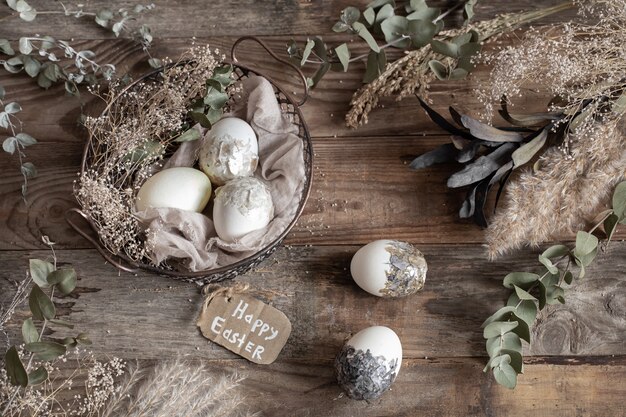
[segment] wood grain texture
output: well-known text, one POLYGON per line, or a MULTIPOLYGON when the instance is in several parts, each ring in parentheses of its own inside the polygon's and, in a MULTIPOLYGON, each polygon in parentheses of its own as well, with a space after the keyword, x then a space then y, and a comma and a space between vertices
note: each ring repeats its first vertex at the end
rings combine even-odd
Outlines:
MULTIPOLYGON (((307 363, 281 360, 267 366, 254 365, 243 360, 195 361, 189 357, 192 364, 204 365, 214 375, 234 372, 248 376, 241 386, 250 412, 260 412, 262 416, 319 417, 358 417, 363 416, 408 417, 511 417, 600 416, 623 417, 625 414, 621 406, 626 390, 621 380, 626 370, 625 357, 614 358, 610 361, 560 365, 547 364, 543 358, 537 358, 525 366, 526 376, 521 377, 515 392, 502 388, 482 373, 482 365, 473 359, 463 358, 425 359, 404 359, 400 372, 390 391, 378 399, 370 402, 350 400, 342 393, 334 380, 332 360, 307 363)), ((154 361, 140 361, 140 366, 148 371, 154 361)), ((80 386, 82 379, 74 377, 74 386, 80 386)))
MULTIPOLYGON (((528 249, 494 263, 486 262, 481 229, 455 216, 464 192, 447 190, 444 180, 458 167, 448 164, 415 173, 405 166, 413 157, 449 140, 424 114, 413 97, 398 103, 389 97, 370 116, 370 123, 356 130, 346 129, 343 119, 354 91, 360 87, 364 63, 354 63, 348 73, 329 73, 302 110, 313 137, 315 155, 313 192, 304 213, 282 249, 240 280, 273 292, 268 301, 286 313, 293 325, 292 336, 276 364, 257 367, 203 338, 194 325, 202 297, 196 286, 144 273, 135 276, 117 272, 67 226, 62 214, 76 203, 71 194, 86 137, 76 122, 82 109, 96 115, 101 103, 84 93, 79 101, 62 97, 62 86, 43 91, 27 75, 0 75, 8 101, 20 101, 25 130, 41 142, 26 151, 26 159, 39 167, 40 175, 32 181, 26 205, 19 195, 21 182, 16 159, 0 151, 0 305, 10 300, 14 282, 24 278, 29 258, 48 258, 39 239, 43 233, 56 242, 59 261, 75 266, 80 279, 74 295, 57 299, 59 314, 90 334, 97 355, 115 355, 147 366, 180 355, 204 364, 216 372, 239 372, 248 376, 244 386, 251 409, 267 416, 506 416, 517 417, 626 416, 624 406, 626 367, 626 254, 625 231, 594 264, 586 277, 566 292, 567 304, 550 307, 540 314, 532 335, 532 347, 525 346, 525 374, 519 377, 515 393, 503 388, 482 371, 486 358, 480 323, 505 301, 509 291, 500 286, 505 273, 516 270, 531 270, 537 266, 537 253, 528 249), (402 369, 391 391, 372 403, 349 401, 336 385, 332 365, 335 354, 350 335, 375 323, 396 329, 405 348, 402 369), (360 290, 350 278, 349 261, 359 245, 378 238, 398 238, 416 243, 430 262, 425 290, 415 296, 398 300, 378 299, 360 290)), ((260 35, 284 57, 286 44, 292 37, 301 42, 311 35, 322 35, 328 43, 349 41, 329 30, 342 9, 349 5, 364 6, 369 0, 305 0, 185 1, 155 0, 157 8, 144 16, 155 36, 154 56, 175 58, 191 44, 191 37, 226 51, 240 35, 260 35)), ((69 40, 76 48, 96 51, 98 61, 116 64, 119 73, 139 75, 148 70, 145 56, 134 42, 118 39, 89 21, 51 14, 40 15, 32 24, 19 23, 2 1, 0 8, 0 38, 16 39, 36 32, 69 40)), ((444 114, 449 104, 475 116, 482 109, 473 89, 488 77, 488 69, 482 67, 461 83, 435 83, 430 90, 434 108, 444 114)), ((243 63, 268 76, 298 99, 302 94, 295 75, 272 60, 254 44, 244 43, 239 54, 243 63)), ((527 10, 560 3, 556 0, 504 2, 496 0, 479 0, 477 18, 489 18, 500 12, 527 10)), ((531 98, 517 104, 516 111, 540 109, 549 99, 544 93, 531 91, 531 98)), ((12 340, 19 340, 21 322, 29 313, 22 305, 7 326, 12 340)), ((86 0, 86 10, 133 6, 127 1, 86 0)), ((59 3, 42 0, 28 0, 39 10, 60 10, 59 3)), ((573 11, 545 18, 541 24, 568 20, 573 11)), ((48 336, 64 336, 66 330, 51 326, 48 336)), ((517 34, 500 40, 501 47, 518 41, 517 34)), ((361 45, 350 44, 354 56, 368 51, 361 45)), ((428 0, 428 4, 449 7, 453 1, 428 0)), ((390 58, 401 56, 399 51, 390 51, 390 58)))
MULTIPOLYGON (((480 357, 485 355, 481 324, 510 294, 501 284, 504 274, 517 270, 524 270, 537 264, 535 255, 531 253, 494 263, 486 263, 481 247, 474 245, 419 245, 430 265, 425 290, 414 296, 401 299, 383 299, 369 295, 355 285, 349 274, 350 259, 358 247, 352 246, 289 247, 280 249, 272 258, 241 279, 253 287, 275 292, 272 302, 292 320, 292 335, 280 359, 313 362, 332 359, 349 335, 369 326, 385 325, 396 329, 403 343, 406 358, 443 357, 480 357)), ((211 359, 235 357, 231 353, 202 338, 194 325, 202 298, 196 286, 144 273, 135 276, 125 273, 120 274, 93 250, 62 251, 61 262, 71 262, 80 277, 76 295, 59 299, 63 318, 75 323, 77 329, 90 329, 90 336, 102 353, 124 352, 126 358, 151 359, 183 353, 211 359)), ((579 282, 566 294, 566 305, 550 307, 539 315, 529 355, 570 355, 576 356, 621 355, 626 347, 626 285, 622 280, 625 267, 626 243, 615 243, 606 254, 602 254, 587 278, 579 282)), ((0 258, 7 279, 18 280, 23 278, 27 263, 23 251, 1 251, 0 258)), ((26 307, 18 312, 10 328, 15 336, 19 333, 19 326, 27 311, 26 307)), ((3 279, 1 302, 10 297, 9 284, 3 279)), ((29 256, 47 256, 47 252, 29 252, 29 256)))
MULTIPOLYGON (((228 0, 213 0, 209 2, 201 0, 188 0, 181 2, 175 2, 164 0, 150 2, 156 5, 155 9, 142 15, 141 23, 149 24, 156 38, 189 38, 193 36, 240 36, 244 34, 260 35, 301 34, 314 35, 330 33, 333 23, 338 20, 341 10, 348 6, 356 6, 363 9, 371 0, 249 0, 233 2, 228 0)), ((68 18, 60 14, 39 15, 35 21, 36 26, 47 29, 45 34, 51 34, 59 38, 72 38, 91 39, 112 38, 113 34, 91 22, 94 18, 86 17, 79 19, 68 18)), ((516 2, 500 2, 496 0, 483 0, 476 9, 478 19, 490 18, 499 13, 538 9, 537 3, 530 0, 520 0, 516 2)), ((27 25, 16 25, 20 18, 3 4, 0 8, 0 18, 3 24, 0 28, 0 38, 14 39, 21 36, 32 36, 32 28, 27 25)), ((95 12, 103 8, 115 9, 121 7, 132 8, 138 3, 123 1, 116 1, 114 6, 107 0, 89 0, 82 3, 86 12, 95 12)), ((63 11, 62 7, 58 4, 43 0, 31 0, 27 2, 40 11, 63 11)), ((428 3, 434 6, 448 8, 455 4, 445 0, 435 0, 428 3)), ((554 22, 575 14, 571 11, 564 14, 547 18, 544 22, 554 22)), ((560 4, 557 0, 542 2, 547 5, 560 4)), ((74 4, 67 3, 68 10, 75 10, 74 4)), ((457 13, 457 21, 460 22, 460 13, 457 13)))

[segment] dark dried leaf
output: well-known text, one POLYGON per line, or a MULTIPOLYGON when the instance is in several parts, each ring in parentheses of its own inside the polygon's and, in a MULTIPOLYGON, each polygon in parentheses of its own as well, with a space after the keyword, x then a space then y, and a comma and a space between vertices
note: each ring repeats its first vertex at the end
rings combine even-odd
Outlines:
POLYGON ((523 136, 516 132, 505 131, 483 123, 466 115, 461 115, 461 121, 464 126, 469 129, 471 134, 477 138, 494 142, 520 142, 523 140, 523 136))
POLYGON ((451 144, 445 144, 433 150, 423 154, 416 158, 412 161, 409 167, 412 169, 416 170, 424 168, 431 166, 435 164, 449 162, 453 161, 457 152, 456 148, 451 144))

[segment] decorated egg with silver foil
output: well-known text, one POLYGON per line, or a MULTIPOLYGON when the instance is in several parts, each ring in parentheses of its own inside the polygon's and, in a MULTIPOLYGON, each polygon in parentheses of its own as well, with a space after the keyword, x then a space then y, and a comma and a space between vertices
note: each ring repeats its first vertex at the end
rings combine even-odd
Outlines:
POLYGON ((258 164, 258 144, 256 134, 250 125, 244 120, 234 117, 228 117, 220 120, 214 124, 203 140, 199 152, 199 164, 201 168, 215 185, 222 185, 235 178, 252 176, 258 164))
POLYGON ((422 253, 412 245, 408 243, 394 240, 376 240, 364 246, 357 251, 352 259, 350 268, 352 277, 359 287, 371 294, 381 297, 402 297, 415 293, 424 287, 427 269, 427 263, 422 253))
POLYGON ((273 218, 274 207, 269 187, 262 181, 255 177, 242 177, 230 181, 216 190, 213 211, 214 226, 219 237, 226 242, 234 242, 248 233, 265 228, 273 218))
POLYGON ((388 327, 382 326, 373 326, 362 330, 355 335, 345 344, 335 360, 335 373, 340 386, 350 398, 358 400, 372 400, 377 398, 390 388, 400 370, 402 359, 402 348, 400 340, 396 333, 388 327))

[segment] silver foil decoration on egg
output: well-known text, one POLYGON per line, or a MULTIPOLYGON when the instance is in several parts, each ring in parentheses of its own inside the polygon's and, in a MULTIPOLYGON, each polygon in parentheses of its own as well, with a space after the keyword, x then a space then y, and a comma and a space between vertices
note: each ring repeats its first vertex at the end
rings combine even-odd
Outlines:
POLYGON ((393 241, 385 248, 390 255, 389 266, 386 272, 387 277, 387 281, 384 289, 380 290, 384 297, 401 297, 413 294, 423 288, 425 281, 427 270, 427 264, 423 254, 412 245, 404 242, 397 241, 393 241))
POLYGON ((258 155, 250 140, 243 138, 236 138, 228 134, 222 135, 216 138, 209 134, 204 140, 199 152, 199 160, 201 169, 205 172, 213 184, 218 185, 222 185, 230 180, 241 177, 252 176, 258 165, 258 155))
POLYGON ((368 348, 367 352, 349 345, 345 345, 335 359, 335 373, 340 386, 350 398, 358 400, 372 400, 377 398, 390 388, 398 372, 398 368, 397 359, 388 360, 383 356, 373 356, 368 348))
POLYGON ((264 182, 255 177, 240 177, 232 180, 217 189, 215 193, 215 202, 219 201, 222 205, 236 207, 241 214, 245 216, 251 211, 260 208, 262 213, 268 213, 270 219, 273 217, 274 209, 272 198, 269 188, 264 182))

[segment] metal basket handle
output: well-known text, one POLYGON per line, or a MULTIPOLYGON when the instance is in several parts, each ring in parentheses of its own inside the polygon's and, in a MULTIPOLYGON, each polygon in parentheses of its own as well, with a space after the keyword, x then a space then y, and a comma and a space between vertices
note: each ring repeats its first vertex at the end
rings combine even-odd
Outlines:
POLYGON ((243 36, 236 40, 231 49, 231 60, 235 63, 239 62, 236 56, 236 49, 239 44, 246 40, 250 40, 254 41, 260 45, 269 55, 277 61, 281 63, 290 67, 296 71, 300 78, 302 82, 304 91, 304 96, 297 106, 301 106, 305 104, 309 96, 309 89, 306 77, 300 69, 295 65, 291 62, 279 57, 266 43, 259 38, 255 36, 243 36))
POLYGON ((83 218, 91 230, 95 230, 93 223, 89 217, 82 210, 75 208, 65 211, 65 218, 67 223, 78 233, 92 244, 105 259, 107 261, 119 269, 131 273, 136 273, 140 270, 123 264, 119 261, 116 261, 106 249, 84 229, 72 220, 69 216, 73 213, 77 214, 83 218))

